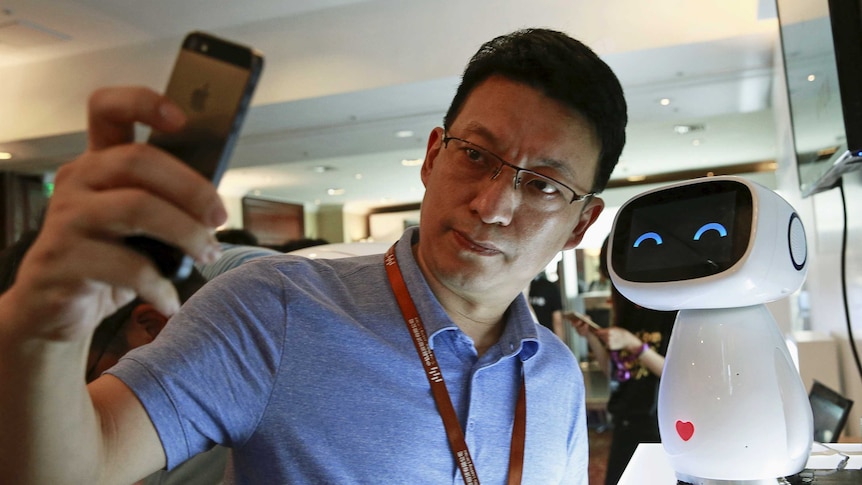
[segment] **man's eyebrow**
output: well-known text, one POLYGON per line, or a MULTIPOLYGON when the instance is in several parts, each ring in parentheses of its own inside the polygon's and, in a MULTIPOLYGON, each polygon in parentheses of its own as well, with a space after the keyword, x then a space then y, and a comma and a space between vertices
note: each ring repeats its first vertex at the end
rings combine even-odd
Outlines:
MULTIPOLYGON (((479 144, 495 155, 512 164, 512 162, 498 154, 494 147, 500 145, 500 139, 492 131, 480 123, 473 121, 466 124, 464 137, 468 134, 474 134, 486 140, 493 148, 486 148, 483 141, 479 144)), ((566 161, 550 158, 539 158, 538 161, 542 167, 547 167, 556 170, 568 179, 567 183, 574 184, 569 180, 574 180, 576 174, 570 165, 566 161)))
POLYGON ((495 136, 493 132, 486 127, 480 123, 473 121, 467 123, 464 129, 464 133, 460 135, 465 136, 469 134, 474 134, 479 136, 488 141, 493 145, 499 144, 499 138, 495 136))

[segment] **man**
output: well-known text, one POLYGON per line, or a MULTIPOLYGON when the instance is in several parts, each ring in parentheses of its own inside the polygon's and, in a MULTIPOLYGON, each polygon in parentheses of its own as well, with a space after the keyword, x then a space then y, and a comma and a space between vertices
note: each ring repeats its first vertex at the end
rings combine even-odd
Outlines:
POLYGON ((119 243, 125 235, 144 233, 176 245, 199 260, 212 261, 218 248, 209 230, 227 217, 213 187, 164 153, 151 147, 129 144, 134 120, 165 130, 177 130, 184 118, 170 103, 146 89, 122 88, 98 91, 90 101, 90 151, 60 170, 45 229, 21 266, 23 276, 0 300, 0 383, 4 391, 0 412, 9 424, 0 435, 0 470, 14 483, 115 483, 132 481, 164 466, 171 467, 218 442, 232 448, 231 480, 242 483, 474 483, 487 483, 586 483, 587 451, 583 383, 572 353, 550 332, 534 324, 521 291, 560 249, 575 247, 604 206, 592 193, 603 188, 622 149, 626 116, 622 90, 612 71, 582 44, 558 32, 527 29, 489 41, 471 60, 442 127, 431 131, 421 177, 426 189, 419 230, 409 229, 389 254, 326 261, 282 256, 250 262, 204 286, 145 351, 132 353, 86 390, 71 378, 92 327, 88 323, 138 294, 166 314, 177 309, 174 293, 148 260, 119 243), (111 269, 121 259, 125 271, 111 269))

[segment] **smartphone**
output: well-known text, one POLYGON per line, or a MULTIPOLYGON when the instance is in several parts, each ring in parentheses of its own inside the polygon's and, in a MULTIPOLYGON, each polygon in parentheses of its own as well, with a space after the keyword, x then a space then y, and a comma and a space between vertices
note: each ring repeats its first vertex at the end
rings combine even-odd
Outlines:
MULTIPOLYGON (((203 32, 194 31, 188 34, 183 41, 165 92, 166 96, 182 108, 189 119, 183 129, 176 133, 151 132, 147 142, 168 152, 189 165, 217 185, 227 166, 263 67, 263 55, 256 50, 203 32)), ((161 241, 144 236, 133 236, 126 239, 128 244, 151 257, 163 275, 177 281, 185 279, 193 269, 193 260, 178 249, 161 241)))
POLYGON ((591 319, 588 315, 572 310, 567 312, 573 315, 580 320, 584 321, 586 323, 594 330, 601 330, 602 327, 591 319))

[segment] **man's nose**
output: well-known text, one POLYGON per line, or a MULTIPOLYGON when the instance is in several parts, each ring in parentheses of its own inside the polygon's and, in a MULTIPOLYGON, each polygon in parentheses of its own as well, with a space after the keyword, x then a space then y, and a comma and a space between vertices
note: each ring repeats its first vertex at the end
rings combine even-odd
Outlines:
POLYGON ((477 193, 471 203, 471 209, 476 212, 484 223, 506 225, 510 224, 514 216, 515 211, 521 203, 522 195, 521 190, 516 190, 514 179, 516 175, 511 167, 501 165, 499 169, 489 178, 479 183, 477 193))

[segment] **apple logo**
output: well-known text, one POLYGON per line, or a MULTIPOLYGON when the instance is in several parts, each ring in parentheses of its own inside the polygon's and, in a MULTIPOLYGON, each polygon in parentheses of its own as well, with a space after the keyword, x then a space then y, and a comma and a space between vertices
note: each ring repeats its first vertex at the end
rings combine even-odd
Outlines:
POLYGON ((205 108, 206 101, 209 95, 209 85, 210 84, 206 83, 201 86, 196 88, 192 92, 190 102, 190 106, 193 111, 198 112, 203 112, 205 108))

